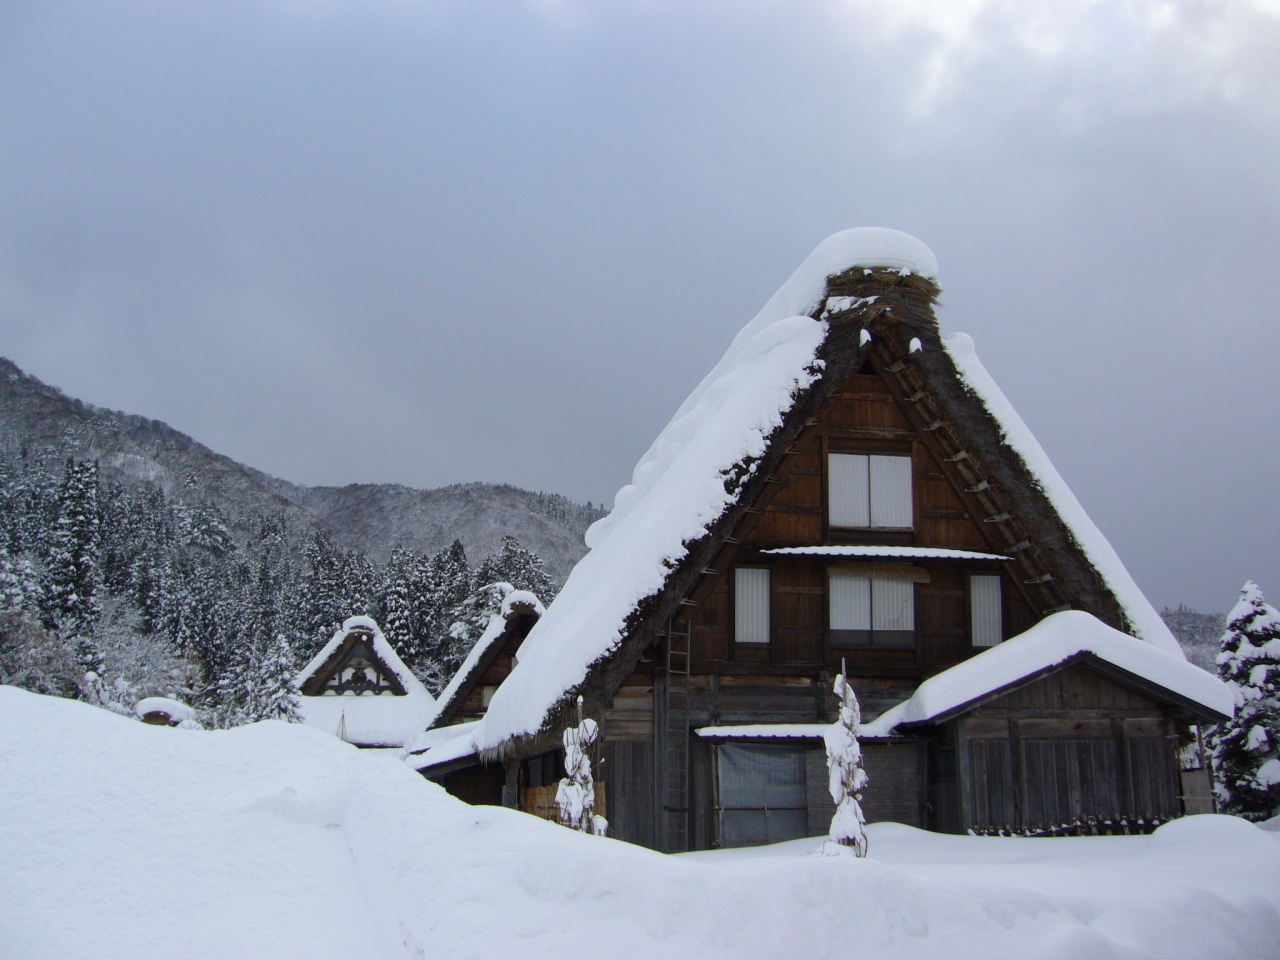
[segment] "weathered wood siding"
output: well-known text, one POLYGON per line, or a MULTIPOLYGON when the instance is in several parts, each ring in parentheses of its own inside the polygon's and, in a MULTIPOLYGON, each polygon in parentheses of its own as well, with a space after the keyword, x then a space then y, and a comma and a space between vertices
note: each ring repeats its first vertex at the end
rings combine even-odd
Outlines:
POLYGON ((615 838, 651 848, 656 847, 656 799, 654 742, 650 740, 617 740, 604 743, 603 779, 612 802, 610 813, 610 834, 615 838))
POLYGON ((1001 574, 1006 636, 1023 631, 1039 619, 1000 562, 916 562, 923 581, 916 586, 916 650, 832 649, 829 642, 828 558, 762 554, 771 547, 846 543, 904 545, 990 551, 982 523, 972 517, 926 443, 921 441, 880 376, 859 374, 850 377, 819 419, 802 433, 786 471, 758 506, 760 513, 732 563, 722 571, 691 617, 692 660, 703 673, 751 672, 751 665, 802 666, 812 673, 836 669, 843 657, 852 676, 922 678, 970 657, 968 575, 973 572, 1001 574), (913 530, 906 531, 860 530, 828 526, 826 501, 828 453, 894 454, 912 458, 913 530), (771 641, 767 644, 734 643, 733 566, 769 567, 771 574, 771 641))
POLYGON ((1182 814, 1176 730, 1163 708, 1145 695, 1079 664, 1059 670, 983 705, 954 724, 963 783, 960 828, 1045 832, 1089 817, 1100 821, 1168 819, 1182 814))

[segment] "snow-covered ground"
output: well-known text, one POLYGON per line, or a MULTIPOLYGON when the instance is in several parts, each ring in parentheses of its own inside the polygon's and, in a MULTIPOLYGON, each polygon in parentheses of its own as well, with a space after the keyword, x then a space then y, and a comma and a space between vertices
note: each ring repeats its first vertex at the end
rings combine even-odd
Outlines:
POLYGON ((848 957, 1269 958, 1280 956, 1280 836, 1227 817, 1197 817, 1171 824, 1148 838, 1017 840, 936 836, 889 823, 870 827, 871 858, 809 857, 813 839, 761 849, 668 857, 617 842, 581 835, 510 810, 466 807, 391 757, 365 754, 316 729, 273 722, 218 733, 150 726, 85 705, 0 687, 0 956, 6 959, 203 958, 467 958, 662 957, 735 958, 848 957))

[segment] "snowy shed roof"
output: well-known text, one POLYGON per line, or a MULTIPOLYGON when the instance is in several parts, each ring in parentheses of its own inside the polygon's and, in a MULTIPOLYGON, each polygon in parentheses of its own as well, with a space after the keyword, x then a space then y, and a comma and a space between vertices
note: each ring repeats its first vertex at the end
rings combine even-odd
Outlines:
POLYGON ((434 708, 434 698, 396 654, 373 618, 358 616, 347 619, 333 637, 297 676, 296 681, 303 694, 299 699, 303 721, 360 746, 398 746, 423 729, 434 708), (339 670, 352 654, 360 654, 362 667, 366 662, 389 682, 384 692, 335 692, 331 684, 316 684, 339 670))
POLYGON ((1106 625, 1087 612, 1072 610, 1050 615, 1025 632, 925 680, 910 698, 863 726, 866 737, 888 736, 895 728, 945 719, 994 694, 1058 666, 1085 657, 1092 657, 1125 674, 1138 678, 1192 704, 1213 717, 1228 717, 1234 712, 1234 697, 1230 688, 1219 679, 1182 658, 1170 654, 1152 644, 1135 642, 1134 638, 1106 625))
POLYGON ((917 375, 939 385, 937 401, 947 426, 933 437, 977 438, 959 457, 992 466, 991 498, 999 488, 1019 522, 1034 529, 1039 546, 1028 552, 1011 538, 1009 550, 1022 565, 1041 552, 1053 560, 1056 576, 1037 579, 1048 609, 1069 602, 1130 626, 1135 635, 1175 657, 1182 654, 1173 638, 974 355, 967 336, 941 343, 931 305, 938 292, 936 259, 923 243, 895 230, 863 229, 840 232, 822 242, 731 344, 725 355, 683 404, 636 466, 631 483, 619 489, 612 512, 592 526, 585 537, 590 551, 573 570, 557 598, 523 643, 519 664, 495 694, 476 742, 478 751, 504 751, 509 743, 545 732, 578 691, 591 691, 590 677, 621 683, 618 669, 605 669, 626 640, 635 647, 654 638, 648 623, 670 616, 704 560, 729 536, 747 490, 763 480, 782 443, 790 444, 834 383, 862 362, 872 329, 901 337, 917 375), (869 295, 834 296, 853 289, 869 295))

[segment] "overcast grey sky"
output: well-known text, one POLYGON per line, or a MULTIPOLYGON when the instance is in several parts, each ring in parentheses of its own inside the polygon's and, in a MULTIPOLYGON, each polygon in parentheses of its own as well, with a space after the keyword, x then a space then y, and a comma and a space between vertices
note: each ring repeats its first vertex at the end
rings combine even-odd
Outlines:
POLYGON ((0 353, 75 397, 161 419, 241 461, 301 483, 503 481, 608 503, 665 421, 748 319, 822 238, 849 225, 893 226, 921 237, 939 256, 946 330, 970 331, 990 369, 1153 601, 1226 610, 1246 576, 1280 596, 1280 0, 1208 3, 903 0, 796 3, 358 2, 77 3, 11 0, 0 5, 0 353))

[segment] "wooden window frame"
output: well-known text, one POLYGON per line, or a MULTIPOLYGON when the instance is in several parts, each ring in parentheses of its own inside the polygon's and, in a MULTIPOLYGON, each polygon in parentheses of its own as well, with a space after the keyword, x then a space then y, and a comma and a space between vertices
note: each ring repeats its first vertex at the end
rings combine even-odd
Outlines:
MULTIPOLYGON (((833 533, 845 536, 887 535, 896 539, 914 536, 918 526, 918 477, 914 444, 891 441, 876 445, 865 441, 854 443, 842 442, 838 439, 824 437, 822 448, 822 496, 823 540, 829 541, 833 533), (907 460, 910 465, 910 501, 911 525, 907 527, 857 526, 833 524, 831 520, 831 459, 832 455, 876 457, 899 457, 907 460)), ((868 488, 868 518, 870 523, 870 492, 868 488)), ((868 463, 868 482, 870 477, 870 463, 868 463)))
MULTIPOLYGON (((881 564, 833 564, 828 566, 826 573, 826 602, 827 648, 833 652, 841 652, 870 650, 884 652, 918 652, 920 646, 919 613, 919 593, 915 588, 916 583, 929 583, 929 573, 921 568, 904 566, 900 575, 886 576, 881 564), (837 643, 836 630, 831 624, 831 608, 832 598, 831 579, 836 576, 850 576, 868 579, 872 584, 869 588, 870 594, 868 598, 870 626, 866 642, 837 643), (883 634, 910 634, 910 644, 876 644, 875 613, 875 580, 911 583, 912 631, 879 631, 883 634)), ((862 631, 841 631, 840 633, 861 633, 862 631)))

